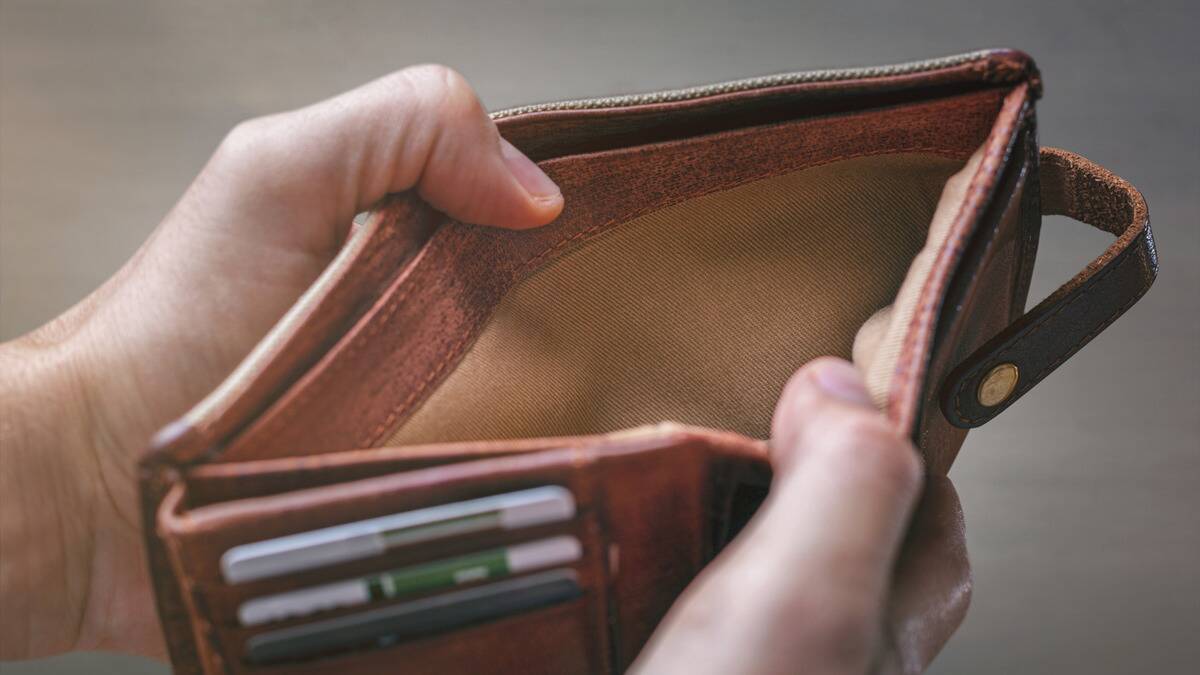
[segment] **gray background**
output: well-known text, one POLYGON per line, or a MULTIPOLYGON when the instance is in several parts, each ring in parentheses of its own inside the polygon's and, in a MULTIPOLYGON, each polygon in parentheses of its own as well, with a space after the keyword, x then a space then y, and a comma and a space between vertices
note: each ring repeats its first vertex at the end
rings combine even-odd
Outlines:
MULTIPOLYGON (((971 436, 953 472, 965 506, 977 590, 969 618, 932 669, 937 673, 1117 673, 1178 671, 1200 659, 1200 564, 1200 367, 1200 230, 1198 226, 1198 3, 1104 2, 841 2, 830 8, 799 2, 611 2, 594 4, 503 1, 406 3, 229 2, 182 5, 100 2, 3 2, 0 6, 0 338, 15 337, 60 313, 117 269, 156 225, 230 126, 249 116, 295 107, 328 96, 407 64, 436 60, 466 73, 489 107, 683 85, 777 71, 893 62, 993 46, 1021 47, 1038 58, 1048 90, 1039 110, 1042 142, 1074 149, 1114 169, 1143 190, 1150 205, 1164 268, 1156 287, 1139 305, 1004 415, 971 436)), ((1033 296, 1041 298, 1101 250, 1107 238, 1057 218, 1045 231, 1033 296)), ((4 673, 161 673, 163 667, 134 659, 79 655, 2 668, 4 673)))

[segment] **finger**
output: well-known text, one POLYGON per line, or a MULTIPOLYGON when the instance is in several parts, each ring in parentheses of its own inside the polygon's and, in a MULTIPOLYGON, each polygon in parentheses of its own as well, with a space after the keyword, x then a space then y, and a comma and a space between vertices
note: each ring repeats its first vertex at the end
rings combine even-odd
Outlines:
POLYGON ((773 503, 763 525, 773 531, 771 555, 807 571, 800 583, 822 584, 831 603, 872 610, 886 595, 895 558, 921 484, 921 462, 912 444, 895 432, 871 403, 859 372, 844 360, 818 359, 799 371, 789 382, 777 408, 773 426, 772 459, 781 468, 772 487, 773 503))
POLYGON ((920 484, 920 464, 912 445, 893 432, 872 405, 857 371, 843 360, 821 359, 803 368, 790 382, 776 412, 772 442, 773 462, 777 469, 768 500, 739 538, 710 565, 679 601, 639 663, 648 672, 793 672, 799 663, 815 672, 863 672, 877 651, 887 588, 897 549, 920 484))
POLYGON ((852 347, 852 361, 865 371, 869 370, 880 352, 879 348, 886 336, 895 313, 894 304, 879 309, 864 322, 856 334, 852 347))
MULTIPOLYGON (((827 402, 836 404, 840 402, 849 406, 851 411, 861 413, 870 409, 871 399, 862 384, 861 375, 854 367, 842 360, 831 357, 821 357, 807 364, 794 374, 784 388, 772 419, 772 462, 777 474, 790 470, 798 460, 799 452, 804 449, 805 439, 801 438, 801 432, 814 426, 806 423, 804 416, 810 414, 809 407, 827 402)), ((812 420, 818 428, 825 423, 821 420, 812 420)))
POLYGON ((204 206, 220 220, 246 228, 255 223, 267 224, 263 235, 294 237, 298 232, 313 235, 315 245, 336 246, 355 213, 367 209, 386 194, 415 188, 424 199, 454 218, 476 224, 520 228, 547 224, 562 208, 562 196, 553 182, 519 151, 501 139, 496 128, 467 82, 453 70, 442 66, 418 66, 402 70, 344 94, 303 109, 252 120, 236 127, 225 140, 186 199, 204 206))
POLYGON ((885 663, 890 665, 885 672, 922 673, 966 617, 972 590, 972 577, 967 554, 963 514, 956 491, 948 478, 929 476, 895 568, 892 596, 889 601, 885 663))

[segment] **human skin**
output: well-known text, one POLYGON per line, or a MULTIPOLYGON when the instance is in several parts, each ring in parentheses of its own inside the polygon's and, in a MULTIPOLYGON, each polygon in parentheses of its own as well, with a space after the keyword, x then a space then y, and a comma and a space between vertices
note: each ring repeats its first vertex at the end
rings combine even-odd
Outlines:
MULTIPOLYGON (((221 381, 316 277, 341 246, 353 217, 389 193, 413 189, 436 208, 464 222, 515 229, 544 226, 561 212, 564 197, 538 167, 502 139, 464 78, 442 66, 410 67, 314 106, 244 122, 230 132, 180 200, 131 260, 98 290, 48 325, 0 347, 0 607, 0 660, 25 659, 78 650, 105 650, 165 658, 165 648, 155 615, 140 528, 134 469, 137 454, 156 430, 183 413, 221 381)), ((971 591, 958 501, 948 480, 923 477, 917 453, 872 407, 854 368, 829 357, 809 364, 788 383, 776 412, 771 446, 776 475, 770 498, 742 535, 708 567, 678 602, 635 667, 649 672, 915 672, 923 669, 961 620, 971 591)))

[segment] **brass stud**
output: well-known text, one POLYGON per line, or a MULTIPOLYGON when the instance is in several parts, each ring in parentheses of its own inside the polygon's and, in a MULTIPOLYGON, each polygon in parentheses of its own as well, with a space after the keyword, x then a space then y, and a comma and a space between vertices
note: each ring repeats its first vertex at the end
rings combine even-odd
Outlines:
POLYGON ((1014 363, 1002 363, 992 368, 983 378, 978 388, 977 397, 980 404, 986 407, 993 407, 1006 401, 1013 394, 1019 379, 1019 369, 1014 363))

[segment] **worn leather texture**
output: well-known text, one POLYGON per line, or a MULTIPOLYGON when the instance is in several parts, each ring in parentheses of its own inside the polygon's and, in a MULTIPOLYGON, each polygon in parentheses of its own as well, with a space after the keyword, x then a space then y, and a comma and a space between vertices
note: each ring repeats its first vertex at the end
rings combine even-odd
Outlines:
POLYGON ((514 287, 628 224, 703 197, 855 158, 915 153, 960 163, 979 158, 922 265, 921 283, 895 332, 899 344, 880 404, 894 428, 914 439, 933 474, 947 471, 965 436, 963 420, 944 411, 942 392, 968 392, 990 363, 1014 355, 1036 372, 1051 370, 1142 294, 1153 275, 1153 249, 1140 196, 1121 180, 1067 152, 1038 151, 1033 114, 1042 85, 1031 60, 1020 52, 994 51, 959 64, 924 71, 867 73, 855 79, 805 82, 622 107, 531 112, 497 120, 502 134, 541 164, 563 189, 567 208, 552 226, 524 233, 494 230, 455 223, 409 194, 391 196, 353 233, 337 260, 221 387, 155 439, 140 465, 144 526, 158 606, 173 664, 179 673, 390 672, 399 663, 422 672, 616 673, 628 666, 682 589, 739 529, 765 494, 770 475, 766 441, 723 430, 662 424, 625 431, 563 428, 567 437, 498 439, 487 437, 419 445, 386 442, 455 374, 514 287), (584 556, 573 566, 584 592, 578 600, 434 636, 282 666, 254 667, 242 658, 245 639, 267 628, 239 626, 235 607, 245 598, 534 536, 571 533, 584 543, 584 556), (232 545, 548 482, 569 487, 581 508, 569 523, 446 542, 272 580, 230 585, 219 576, 219 556, 232 545), (1022 318, 1043 210, 1071 215, 1120 235, 1117 244, 1075 280, 1022 318))

